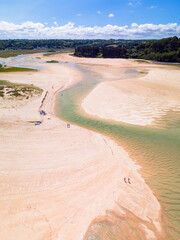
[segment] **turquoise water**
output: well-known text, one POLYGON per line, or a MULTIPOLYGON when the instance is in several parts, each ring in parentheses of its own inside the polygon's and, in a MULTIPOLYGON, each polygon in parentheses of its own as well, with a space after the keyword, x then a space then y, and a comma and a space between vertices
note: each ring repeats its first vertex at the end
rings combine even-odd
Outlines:
POLYGON ((160 120, 160 128, 145 127, 121 123, 120 122, 104 120, 96 117, 93 117, 85 113, 81 108, 81 101, 101 80, 100 76, 88 70, 75 66, 83 75, 83 81, 65 90, 58 95, 57 98, 56 110, 59 117, 67 121, 86 128, 99 132, 112 138, 128 151, 132 159, 136 160, 138 165, 142 166, 141 173, 144 178, 157 197, 161 204, 163 209, 164 221, 166 227, 168 238, 173 240, 180 239, 180 231, 179 233, 180 225, 180 166, 179 162, 180 158, 180 130, 179 126, 180 120, 180 115, 176 112, 170 112, 160 120))

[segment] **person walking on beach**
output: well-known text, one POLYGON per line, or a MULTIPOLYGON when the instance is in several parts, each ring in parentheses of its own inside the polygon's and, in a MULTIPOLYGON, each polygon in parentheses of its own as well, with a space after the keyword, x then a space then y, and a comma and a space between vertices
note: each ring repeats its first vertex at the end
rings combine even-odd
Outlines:
POLYGON ((126 178, 124 178, 124 182, 127 183, 126 178))

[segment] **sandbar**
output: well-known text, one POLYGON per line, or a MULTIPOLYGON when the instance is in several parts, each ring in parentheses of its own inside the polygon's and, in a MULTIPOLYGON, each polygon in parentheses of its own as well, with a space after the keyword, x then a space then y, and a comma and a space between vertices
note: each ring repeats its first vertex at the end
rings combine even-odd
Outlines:
MULTIPOLYGON (((43 94, 36 98, 23 104, 15 103, 13 108, 7 103, 0 111, 0 198, 0 219, 1 223, 0 232, 0 239, 17 240, 58 240, 62 239, 77 240, 85 238, 88 229, 94 219, 106 215, 108 210, 116 211, 117 216, 124 216, 126 208, 144 223, 148 222, 151 227, 142 223, 140 227, 146 239, 155 239, 163 233, 160 204, 151 190, 137 171, 139 167, 130 158, 127 152, 111 139, 95 132, 72 125, 67 129, 67 123, 56 117, 54 109, 56 96, 59 91, 63 90, 81 80, 82 76, 77 70, 69 66, 61 64, 47 64, 44 70, 38 72, 14 73, 0 73, 0 79, 18 83, 32 84, 43 89, 43 94), (46 98, 43 104, 43 110, 47 113, 44 117, 39 114, 39 109, 46 93, 46 98), (34 126, 34 120, 43 122, 38 126, 34 126), (125 182, 129 177, 131 184, 125 182)), ((53 59, 63 62, 75 62, 93 70, 97 67, 100 71, 101 65, 110 66, 111 60, 85 59, 75 58, 66 54, 53 55, 53 59)), ((125 65, 131 65, 131 61, 123 60, 125 65)), ((119 66, 119 61, 113 60, 115 67, 119 66)), ((94 103, 90 101, 89 108, 94 103)), ((88 107, 83 106, 88 113, 88 107)), ((47 56, 44 60, 52 58, 47 56)), ((111 72, 106 74, 114 76, 111 72)))

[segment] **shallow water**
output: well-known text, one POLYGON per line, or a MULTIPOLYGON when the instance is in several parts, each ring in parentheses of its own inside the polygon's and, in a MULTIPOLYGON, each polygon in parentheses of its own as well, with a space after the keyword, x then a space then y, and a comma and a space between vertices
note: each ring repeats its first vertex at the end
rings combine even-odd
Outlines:
POLYGON ((15 57, 11 57, 1 60, 0 62, 1 64, 13 67, 28 68, 38 70, 42 70, 45 68, 42 66, 31 65, 33 62, 33 64, 38 62, 36 62, 36 59, 32 58, 28 60, 30 61, 25 60, 25 58, 29 55, 19 55, 15 57))
POLYGON ((124 71, 125 75, 135 76, 133 75, 138 74, 140 73, 136 70, 132 69, 128 70, 126 70, 125 73, 124 71))
MULTIPOLYGON (((112 121, 105 120, 87 115, 81 108, 81 101, 93 88, 100 80, 100 76, 88 70, 75 66, 80 70, 83 75, 83 81, 60 93, 57 97, 56 111, 59 117, 65 120, 89 129, 100 132, 112 138, 128 151, 132 159, 136 161, 138 165, 142 166, 140 172, 147 183, 156 195, 162 206, 164 215, 164 222, 166 227, 168 238, 173 240, 180 239, 180 177, 180 166, 179 162, 180 158, 180 130, 179 126, 180 120, 180 116, 178 112, 170 112, 156 123, 160 126, 159 128, 145 127, 133 125, 112 121)), ((106 239, 132 239, 122 234, 125 229, 118 227, 119 234, 121 231, 121 237, 116 238, 112 236, 109 232, 106 234, 110 234, 106 239)), ((101 239, 99 234, 97 237, 97 232, 94 230, 86 236, 86 240, 95 239, 101 239)), ((102 222, 94 224, 93 228, 100 232, 105 226, 106 231, 108 226, 103 225, 102 222)), ((136 232, 137 236, 137 239, 141 239, 136 232)), ((134 231, 134 227, 132 227, 132 232, 134 231)), ((123 223, 122 220, 120 225, 123 223)))
MULTIPOLYGON (((96 74, 75 64, 67 64, 82 72, 83 77, 83 81, 64 91, 58 95, 56 108, 58 116, 63 119, 83 127, 91 129, 102 133, 112 138, 128 151, 132 159, 136 161, 138 165, 142 166, 140 172, 147 183, 156 195, 163 208, 164 216, 164 220, 166 227, 168 239, 173 240, 180 239, 180 182, 180 166, 179 162, 180 158, 180 114, 177 112, 169 112, 164 116, 157 120, 157 127, 144 127, 132 125, 105 120, 93 117, 85 113, 81 108, 81 101, 96 85, 102 79, 96 74)), ((117 225, 112 227, 102 222, 103 221, 97 222, 93 225, 93 231, 89 231, 86 237, 86 240, 95 239, 139 239, 144 239, 137 230, 137 226, 135 222, 141 224, 131 213, 130 219, 135 221, 130 221, 127 223, 126 219, 121 219, 117 225), (127 235, 127 231, 133 232, 134 234, 127 235), (114 231, 117 232, 116 236, 113 235, 114 231), (126 229, 128 224, 128 231, 126 229), (105 233, 106 237, 103 237, 105 233)), ((34 57, 28 62, 24 60, 27 55, 22 55, 14 58, 8 58, 4 64, 14 61, 14 66, 24 67, 28 67, 41 70, 48 63, 44 62, 40 62, 41 66, 31 66, 30 63, 38 63, 34 57)), ((137 74, 136 70, 125 71, 126 78, 137 74)))

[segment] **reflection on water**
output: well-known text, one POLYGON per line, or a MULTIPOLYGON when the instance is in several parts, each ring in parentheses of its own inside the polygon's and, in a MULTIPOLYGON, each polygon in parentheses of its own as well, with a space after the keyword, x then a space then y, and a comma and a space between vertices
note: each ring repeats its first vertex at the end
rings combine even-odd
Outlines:
MULTIPOLYGON (((166 227, 168 238, 173 240, 180 239, 180 185, 180 166, 179 162, 180 150, 180 129, 179 127, 180 117, 178 112, 169 113, 160 120, 163 127, 159 128, 145 127, 125 124, 107 120, 103 120, 89 115, 82 111, 80 105, 82 99, 97 83, 99 78, 100 77, 89 71, 80 69, 84 76, 84 81, 68 89, 63 91, 63 95, 59 94, 57 98, 57 105, 56 107, 57 113, 62 119, 76 124, 102 133, 116 140, 123 147, 128 151, 132 159, 136 160, 138 164, 142 166, 141 173, 144 178, 153 191, 155 192, 164 210, 164 220, 166 227)), ((93 224, 87 233, 86 240, 94 239, 143 239, 142 232, 134 231, 137 228, 128 221, 129 227, 123 222, 121 218, 118 217, 119 221, 115 221, 117 226, 113 226, 110 220, 105 221, 98 221, 93 224), (106 237, 102 238, 102 231, 106 233, 106 237), (131 235, 132 231, 137 236, 131 235), (117 235, 111 235, 115 233, 116 231, 117 235), (127 236, 127 231, 130 232, 127 236)), ((110 217, 114 219, 116 219, 112 216, 110 217)))

